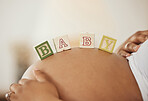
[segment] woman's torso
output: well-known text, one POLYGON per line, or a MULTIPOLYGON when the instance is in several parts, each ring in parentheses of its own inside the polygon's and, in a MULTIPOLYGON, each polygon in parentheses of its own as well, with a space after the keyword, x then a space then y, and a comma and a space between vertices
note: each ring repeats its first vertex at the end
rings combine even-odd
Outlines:
POLYGON ((96 49, 85 49, 73 48, 73 49, 59 53, 57 53, 47 58, 46 59, 35 64, 33 67, 37 68, 47 73, 52 79, 54 83, 58 89, 60 96, 64 101, 141 101, 141 95, 138 86, 126 60, 126 59, 123 58, 114 54, 112 54, 96 49))

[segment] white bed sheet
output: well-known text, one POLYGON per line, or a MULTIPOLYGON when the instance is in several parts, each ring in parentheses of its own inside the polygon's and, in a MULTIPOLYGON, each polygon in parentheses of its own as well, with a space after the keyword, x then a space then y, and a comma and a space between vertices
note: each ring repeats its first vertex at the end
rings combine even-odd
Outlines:
POLYGON ((138 51, 134 53, 129 57, 127 59, 129 60, 129 64, 134 76, 135 76, 135 78, 137 82, 142 95, 143 101, 148 101, 148 40, 146 41, 142 44, 141 45, 138 51))

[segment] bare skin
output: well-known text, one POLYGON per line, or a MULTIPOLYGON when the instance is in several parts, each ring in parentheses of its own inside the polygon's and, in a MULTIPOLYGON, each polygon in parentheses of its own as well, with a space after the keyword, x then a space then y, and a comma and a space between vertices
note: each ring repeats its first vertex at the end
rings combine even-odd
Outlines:
POLYGON ((44 73, 38 70, 35 70, 33 74, 36 79, 36 80, 21 79, 19 82, 19 84, 12 84, 10 88, 10 91, 14 93, 10 93, 11 95, 11 97, 7 100, 10 101, 63 101, 59 99, 59 95, 57 91, 57 89, 53 83, 51 82, 49 77, 44 73))
POLYGON ((120 56, 95 49, 81 49, 77 48, 63 52, 59 53, 49 57, 42 61, 40 61, 30 67, 23 77, 23 78, 32 79, 34 80, 35 78, 32 71, 36 69, 40 70, 44 72, 49 76, 50 76, 52 81, 57 88, 60 98, 65 101, 142 101, 141 94, 139 90, 138 86, 132 73, 130 69, 126 59, 120 56))
MULTIPOLYGON (((65 101, 102 101, 141 101, 141 95, 139 89, 135 80, 129 68, 127 61, 119 56, 100 51, 96 49, 72 49, 72 50, 56 54, 53 56, 42 61, 40 61, 30 67, 22 78, 28 78, 20 80, 19 84, 14 84, 10 86, 10 91, 16 94, 12 93, 11 97, 11 101, 47 101, 45 100, 52 101, 61 101, 62 98, 65 101), (33 70, 37 70, 35 69, 42 70, 35 73, 33 73, 33 70), (40 90, 48 88, 43 92, 40 94, 40 90), (26 80, 30 78, 32 80, 26 80), (32 96, 32 92, 33 94, 35 96, 32 96)), ((140 46, 141 43, 148 39, 148 31, 138 31, 124 42, 116 53, 124 57, 130 56, 131 52, 136 52, 140 46)))
POLYGON ((144 30, 146 31, 139 31, 134 34, 130 37, 118 48, 117 53, 118 54, 124 57, 126 57, 130 56, 131 53, 136 52, 139 48, 141 43, 145 42, 148 38, 148 30, 144 30))

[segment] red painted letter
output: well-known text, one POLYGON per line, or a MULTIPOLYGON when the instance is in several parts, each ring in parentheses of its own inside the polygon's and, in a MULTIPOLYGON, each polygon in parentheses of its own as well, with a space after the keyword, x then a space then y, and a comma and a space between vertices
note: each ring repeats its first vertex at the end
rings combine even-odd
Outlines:
POLYGON ((68 46, 64 41, 62 38, 60 39, 59 40, 59 47, 60 49, 64 47, 62 46, 67 47, 68 46))
POLYGON ((90 46, 92 42, 91 41, 91 37, 84 36, 83 39, 83 46, 90 46))

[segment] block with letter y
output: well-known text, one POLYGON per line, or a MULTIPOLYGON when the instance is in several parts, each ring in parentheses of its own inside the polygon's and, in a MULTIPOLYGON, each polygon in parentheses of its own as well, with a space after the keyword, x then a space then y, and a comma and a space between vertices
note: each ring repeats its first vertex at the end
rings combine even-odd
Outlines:
POLYGON ((107 36, 103 36, 103 37, 100 44, 99 49, 106 51, 110 53, 113 53, 114 48, 117 40, 107 36))
POLYGON ((53 54, 53 52, 48 42, 49 41, 46 41, 42 43, 35 47, 36 50, 41 60, 42 60, 53 54))

